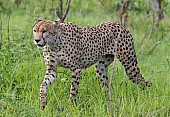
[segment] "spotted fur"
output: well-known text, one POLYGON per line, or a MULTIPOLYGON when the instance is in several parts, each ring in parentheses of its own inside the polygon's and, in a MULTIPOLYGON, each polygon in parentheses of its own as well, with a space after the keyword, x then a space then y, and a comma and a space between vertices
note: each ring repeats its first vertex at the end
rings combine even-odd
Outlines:
POLYGON ((148 84, 141 75, 139 67, 137 65, 137 61, 135 52, 134 47, 133 39, 131 33, 126 29, 118 23, 108 22, 103 23, 99 25, 92 27, 81 28, 73 23, 61 23, 58 21, 44 20, 37 21, 33 27, 34 41, 37 46, 43 49, 43 54, 46 66, 46 71, 43 82, 40 87, 40 99, 43 109, 46 104, 46 93, 47 87, 51 85, 53 81, 57 78, 57 66, 61 66, 67 68, 69 68, 72 72, 72 81, 70 90, 71 98, 74 103, 76 102, 76 97, 78 93, 78 87, 80 80, 80 74, 81 70, 95 64, 96 71, 99 77, 99 81, 102 88, 106 84, 108 84, 108 75, 107 77, 108 66, 111 64, 115 57, 115 53, 116 51, 116 56, 125 68, 126 73, 131 81, 134 83, 144 85, 142 86, 147 86, 148 84))

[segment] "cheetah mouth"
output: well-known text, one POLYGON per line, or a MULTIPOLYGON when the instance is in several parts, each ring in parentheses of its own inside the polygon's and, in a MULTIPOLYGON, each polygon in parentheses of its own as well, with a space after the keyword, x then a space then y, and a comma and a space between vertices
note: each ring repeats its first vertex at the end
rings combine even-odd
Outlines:
POLYGON ((41 48, 45 46, 47 43, 47 42, 42 43, 44 44, 37 44, 37 46, 41 48))

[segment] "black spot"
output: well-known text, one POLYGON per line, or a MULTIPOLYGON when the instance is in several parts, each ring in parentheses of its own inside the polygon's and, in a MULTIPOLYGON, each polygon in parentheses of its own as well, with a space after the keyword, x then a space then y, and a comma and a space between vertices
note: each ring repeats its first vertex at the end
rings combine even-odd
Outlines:
POLYGON ((56 61, 53 60, 49 60, 54 63, 56 61))
POLYGON ((49 68, 46 70, 50 71, 53 69, 49 68))
POLYGON ((51 57, 55 58, 55 56, 51 55, 50 54, 51 57))
POLYGON ((47 82, 46 81, 44 82, 45 86, 47 86, 47 82))
POLYGON ((77 81, 74 81, 75 84, 77 84, 77 81))
POLYGON ((75 97, 77 95, 71 92, 71 95, 75 97))
POLYGON ((55 78, 55 75, 54 74, 50 74, 53 75, 51 76, 55 78))
POLYGON ((134 77, 137 77, 137 73, 136 74, 135 72, 134 77))
POLYGON ((72 78, 76 78, 76 76, 74 75, 72 75, 72 78))
POLYGON ((50 65, 50 67, 53 67, 53 65, 50 65))

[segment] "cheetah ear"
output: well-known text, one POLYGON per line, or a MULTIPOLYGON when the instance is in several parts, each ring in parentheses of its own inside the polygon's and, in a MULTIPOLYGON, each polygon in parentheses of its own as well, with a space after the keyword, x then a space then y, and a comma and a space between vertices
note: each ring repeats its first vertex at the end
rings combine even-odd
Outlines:
POLYGON ((38 22, 45 20, 44 18, 38 18, 37 21, 38 22))
POLYGON ((60 23, 60 20, 55 20, 55 23, 58 24, 60 23))
POLYGON ((56 26, 54 27, 59 27, 61 22, 59 21, 61 20, 55 20, 53 24, 56 26))

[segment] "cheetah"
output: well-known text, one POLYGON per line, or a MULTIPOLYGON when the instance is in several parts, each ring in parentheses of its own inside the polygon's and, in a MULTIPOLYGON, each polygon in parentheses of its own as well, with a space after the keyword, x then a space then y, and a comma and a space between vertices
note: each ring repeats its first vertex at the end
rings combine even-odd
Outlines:
POLYGON ((75 24, 71 22, 65 23, 61 23, 60 21, 56 21, 40 19, 34 24, 33 28, 34 42, 39 48, 43 48, 43 55, 46 66, 46 71, 43 82, 40 87, 40 100, 42 108, 45 108, 46 102, 46 95, 47 89, 57 77, 57 66, 68 68, 72 71, 72 81, 70 91, 71 100, 76 104, 76 97, 78 93, 78 87, 80 80, 80 74, 81 70, 95 64, 96 72, 99 77, 99 82, 101 87, 108 86, 108 74, 107 76, 108 66, 111 64, 115 57, 121 62, 125 69, 126 73, 130 80, 134 83, 139 84, 145 87, 149 85, 150 83, 146 81, 143 77, 137 64, 137 60, 136 55, 134 48, 134 44, 132 35, 128 30, 118 23, 114 22, 107 22, 91 27, 80 28, 75 24))

